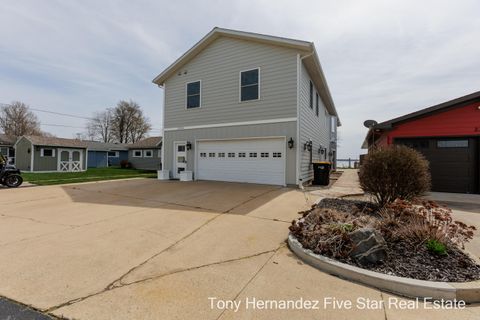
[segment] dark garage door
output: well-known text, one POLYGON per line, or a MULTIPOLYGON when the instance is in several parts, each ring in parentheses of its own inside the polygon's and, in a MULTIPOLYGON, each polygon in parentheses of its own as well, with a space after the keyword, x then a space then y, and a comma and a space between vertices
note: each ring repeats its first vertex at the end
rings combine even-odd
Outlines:
POLYGON ((479 165, 477 153, 477 138, 431 138, 427 139, 396 139, 395 143, 407 145, 419 151, 429 160, 432 179, 432 191, 467 193, 478 193, 478 171, 479 165))

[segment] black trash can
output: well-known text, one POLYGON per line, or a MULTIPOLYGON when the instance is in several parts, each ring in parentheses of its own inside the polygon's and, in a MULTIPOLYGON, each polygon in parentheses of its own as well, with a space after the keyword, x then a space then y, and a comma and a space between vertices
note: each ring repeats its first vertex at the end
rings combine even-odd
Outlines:
POLYGON ((314 176, 313 185, 329 185, 330 177, 330 173, 331 163, 329 162, 314 162, 313 164, 314 176))

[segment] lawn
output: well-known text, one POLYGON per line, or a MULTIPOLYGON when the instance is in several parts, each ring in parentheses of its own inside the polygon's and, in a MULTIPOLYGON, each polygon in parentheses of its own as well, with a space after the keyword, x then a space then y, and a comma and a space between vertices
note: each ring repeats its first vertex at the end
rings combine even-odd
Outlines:
POLYGON ((38 185, 50 185, 71 183, 75 183, 95 181, 141 177, 146 178, 154 178, 158 175, 155 171, 151 171, 131 169, 123 169, 116 167, 111 167, 109 168, 91 168, 84 172, 63 172, 41 173, 36 173, 22 172, 22 176, 25 181, 38 185))

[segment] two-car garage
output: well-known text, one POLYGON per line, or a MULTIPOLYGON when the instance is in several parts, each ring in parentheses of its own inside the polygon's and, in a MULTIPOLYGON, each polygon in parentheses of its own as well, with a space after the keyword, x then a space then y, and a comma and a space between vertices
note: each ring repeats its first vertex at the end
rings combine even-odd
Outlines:
POLYGON ((286 185, 286 143, 285 138, 259 138, 257 139, 212 140, 204 140, 197 141, 196 161, 196 179, 235 182, 241 182, 265 184, 280 185, 286 185))

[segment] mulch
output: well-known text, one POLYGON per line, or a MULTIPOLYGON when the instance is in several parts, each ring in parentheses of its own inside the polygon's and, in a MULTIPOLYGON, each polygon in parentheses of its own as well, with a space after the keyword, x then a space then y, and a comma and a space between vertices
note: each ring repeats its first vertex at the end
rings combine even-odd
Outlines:
MULTIPOLYGON (((353 259, 349 257, 330 256, 324 253, 320 253, 339 261, 362 268, 386 274, 403 277, 411 278, 420 280, 454 282, 464 282, 478 280, 480 279, 480 266, 473 261, 469 255, 459 248, 455 247, 449 247, 446 255, 442 256, 431 253, 424 244, 414 244, 405 240, 398 240, 394 242, 387 240, 387 258, 378 264, 365 266, 358 263, 353 259)), ((318 217, 309 217, 309 214, 317 215, 322 213, 321 209, 331 209, 342 212, 349 212, 355 217, 361 215, 365 215, 375 219, 380 218, 375 212, 379 209, 374 203, 363 201, 332 198, 328 198, 322 200, 319 204, 308 211, 303 213, 302 224, 303 231, 308 230, 312 230, 312 225, 307 221, 319 221, 318 217)), ((320 239, 314 239, 314 234, 310 232, 302 232, 302 229, 291 232, 295 235, 305 248, 310 249, 317 253, 318 249, 312 246, 320 239)))

